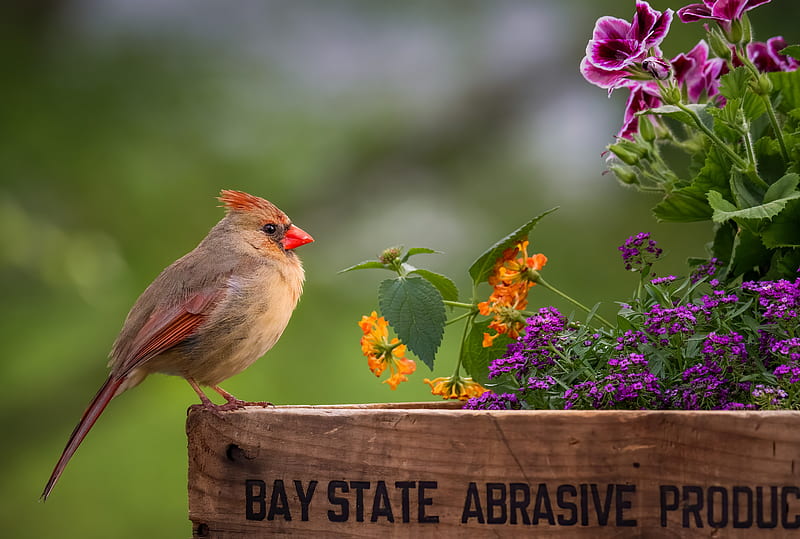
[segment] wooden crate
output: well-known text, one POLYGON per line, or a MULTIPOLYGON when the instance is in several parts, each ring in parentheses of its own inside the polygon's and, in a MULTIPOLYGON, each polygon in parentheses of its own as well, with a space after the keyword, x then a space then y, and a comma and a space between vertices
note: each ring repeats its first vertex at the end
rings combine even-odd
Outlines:
POLYGON ((189 509, 195 537, 234 538, 290 534, 299 537, 467 537, 533 535, 539 538, 559 534, 571 537, 749 537, 800 534, 800 412, 512 411, 501 412, 456 410, 451 403, 339 406, 282 406, 266 409, 254 408, 217 415, 194 408, 186 420, 189 443, 189 509))

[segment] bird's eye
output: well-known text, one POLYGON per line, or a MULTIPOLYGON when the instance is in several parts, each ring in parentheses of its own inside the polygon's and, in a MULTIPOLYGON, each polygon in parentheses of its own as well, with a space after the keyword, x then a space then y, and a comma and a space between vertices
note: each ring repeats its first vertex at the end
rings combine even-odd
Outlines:
POLYGON ((268 235, 272 236, 276 234, 278 230, 278 228, 276 224, 271 223, 267 223, 262 227, 262 231, 268 235))

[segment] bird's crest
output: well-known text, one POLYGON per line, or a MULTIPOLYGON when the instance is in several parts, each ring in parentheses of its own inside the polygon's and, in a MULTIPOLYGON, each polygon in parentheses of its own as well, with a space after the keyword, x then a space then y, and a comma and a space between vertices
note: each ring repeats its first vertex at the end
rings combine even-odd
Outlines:
POLYGON ((240 211, 249 212, 261 210, 264 211, 275 211, 276 207, 268 201, 262 198, 240 191, 223 189, 218 198, 223 204, 227 211, 240 211))

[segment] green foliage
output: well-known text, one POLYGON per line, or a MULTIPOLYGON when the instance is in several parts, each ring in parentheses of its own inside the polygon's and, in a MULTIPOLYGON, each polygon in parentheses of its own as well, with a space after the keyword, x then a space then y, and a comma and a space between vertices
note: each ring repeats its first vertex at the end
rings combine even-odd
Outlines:
POLYGON ((677 121, 684 126, 684 131, 671 130, 665 122, 654 139, 637 135, 622 145, 618 142, 608 147, 627 165, 622 171, 625 183, 650 191, 661 191, 664 197, 652 210, 658 220, 675 222, 712 221, 717 228, 708 253, 725 263, 721 275, 730 280, 738 278, 793 277, 796 270, 786 264, 796 258, 792 251, 800 245, 800 223, 797 200, 800 196, 800 140, 796 135, 798 125, 795 113, 800 105, 800 71, 760 74, 751 63, 745 63, 719 78, 719 93, 726 98, 723 106, 707 103, 667 105, 648 110, 648 114, 677 121), (661 150, 666 145, 677 147, 684 152, 691 162, 703 164, 686 180, 678 180, 661 150), (631 181, 630 174, 635 173, 635 180, 631 181), (624 155, 618 153, 623 145, 624 155))
POLYGON ((445 310, 441 295, 436 287, 423 278, 402 276, 397 278, 384 280, 379 287, 379 304, 381 312, 397 333, 399 337, 429 368, 433 369, 434 357, 444 334, 445 310))
POLYGON ((485 281, 491 273, 496 260, 504 251, 525 238, 527 238, 538 222, 547 215, 557 210, 559 208, 553 208, 533 218, 497 242, 484 252, 469 268, 469 273, 475 285, 485 281))

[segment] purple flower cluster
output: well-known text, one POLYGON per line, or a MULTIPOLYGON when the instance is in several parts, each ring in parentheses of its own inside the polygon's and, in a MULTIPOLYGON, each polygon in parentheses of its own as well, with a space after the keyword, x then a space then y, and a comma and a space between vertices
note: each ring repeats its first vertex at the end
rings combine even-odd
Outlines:
POLYGON ((486 391, 480 397, 472 397, 464 404, 463 409, 484 410, 499 410, 520 409, 520 403, 516 394, 507 393, 497 394, 490 391, 486 391))
POLYGON ((557 351, 563 349, 561 342, 566 339, 565 335, 567 320, 556 308, 552 307, 543 308, 535 315, 528 319, 525 334, 508 346, 506 354, 502 357, 492 362, 489 368, 489 378, 494 378, 513 371, 518 380, 522 380, 528 376, 532 370, 539 370, 547 368, 555 362, 557 351))
POLYGON ((785 280, 769 281, 750 281, 742 284, 742 290, 753 292, 758 295, 758 303, 764 310, 763 315, 766 321, 773 323, 783 320, 793 320, 797 318, 800 311, 800 277, 792 281, 785 280))
POLYGON ((665 308, 660 305, 656 304, 647 312, 644 326, 647 333, 658 339, 661 344, 665 345, 669 343, 670 337, 677 335, 688 337, 694 334, 698 321, 698 317, 703 311, 700 306, 693 304, 682 305, 670 308, 665 308))
POLYGON ((691 283, 694 284, 705 278, 709 278, 714 276, 721 265, 720 261, 716 257, 710 259, 707 263, 696 266, 690 276, 691 283))
POLYGON ((618 249, 622 254, 622 258, 626 270, 631 271, 643 271, 651 266, 653 262, 660 258, 663 252, 661 248, 657 247, 657 241, 650 239, 650 233, 642 232, 628 238, 618 249))
POLYGON ((662 392, 658 378, 647 370, 647 361, 642 354, 631 353, 626 356, 608 359, 609 374, 597 381, 591 380, 579 383, 564 392, 564 409, 570 409, 580 403, 587 404, 596 409, 607 408, 637 409, 659 407, 662 400, 662 392))

